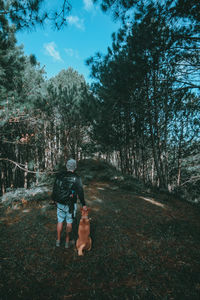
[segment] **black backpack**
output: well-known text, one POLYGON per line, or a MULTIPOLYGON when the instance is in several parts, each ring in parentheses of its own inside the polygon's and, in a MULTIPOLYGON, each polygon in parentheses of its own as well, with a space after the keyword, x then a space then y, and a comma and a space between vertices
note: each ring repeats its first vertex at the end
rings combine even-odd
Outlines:
POLYGON ((69 205, 73 203, 74 202, 73 199, 75 195, 74 184, 75 186, 76 177, 72 175, 73 176, 66 174, 61 174, 57 176, 57 177, 54 184, 52 197, 54 201, 65 205, 69 205))

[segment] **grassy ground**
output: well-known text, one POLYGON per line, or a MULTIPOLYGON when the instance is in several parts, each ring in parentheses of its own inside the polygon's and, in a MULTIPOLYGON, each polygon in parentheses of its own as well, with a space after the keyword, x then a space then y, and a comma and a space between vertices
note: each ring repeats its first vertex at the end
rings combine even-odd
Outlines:
MULTIPOLYGON (((93 182, 86 186, 85 191, 87 204, 92 208, 91 215, 91 235, 93 242, 93 248, 82 257, 78 257, 75 249, 64 249, 64 233, 61 248, 55 248, 56 228, 56 209, 46 201, 31 203, 24 201, 21 206, 10 209, 1 208, 0 233, 1 274, 0 283, 0 300, 13 299, 32 299, 36 300, 49 299, 59 300, 76 299, 153 299, 200 299, 200 232, 199 211, 189 204, 183 203, 176 199, 162 200, 161 196, 153 197, 132 192, 125 193, 114 185, 100 182, 93 182)), ((78 221, 81 214, 78 213, 78 221)))

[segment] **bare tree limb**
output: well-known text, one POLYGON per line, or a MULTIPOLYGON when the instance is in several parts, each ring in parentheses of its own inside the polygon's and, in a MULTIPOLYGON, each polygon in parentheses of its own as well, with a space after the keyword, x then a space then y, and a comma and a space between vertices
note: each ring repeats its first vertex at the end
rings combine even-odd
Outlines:
POLYGON ((19 168, 25 172, 35 174, 39 174, 37 173, 42 174, 48 174, 46 173, 51 174, 55 174, 59 172, 56 172, 50 171, 46 172, 36 171, 31 171, 26 168, 25 168, 21 166, 25 166, 21 164, 7 158, 0 158, 0 161, 7 161, 14 164, 19 168))
POLYGON ((200 180, 200 176, 194 176, 192 177, 188 180, 181 184, 181 186, 182 186, 189 182, 195 182, 199 180, 200 180))

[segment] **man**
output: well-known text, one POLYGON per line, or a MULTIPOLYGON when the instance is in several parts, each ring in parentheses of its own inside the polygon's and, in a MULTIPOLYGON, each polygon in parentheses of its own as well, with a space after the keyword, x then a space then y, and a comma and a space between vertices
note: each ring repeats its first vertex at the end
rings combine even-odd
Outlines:
POLYGON ((84 198, 84 193, 82 184, 81 179, 75 172, 76 168, 76 161, 73 159, 68 160, 66 165, 67 171, 62 172, 57 175, 56 179, 54 184, 52 197, 55 202, 57 202, 57 235, 56 246, 59 247, 60 245, 61 234, 63 227, 63 222, 66 221, 66 235, 65 248, 69 248, 69 243, 74 244, 74 241, 71 236, 72 230, 72 226, 73 220, 76 214, 77 206, 77 195, 80 202, 84 209, 87 209, 84 198))

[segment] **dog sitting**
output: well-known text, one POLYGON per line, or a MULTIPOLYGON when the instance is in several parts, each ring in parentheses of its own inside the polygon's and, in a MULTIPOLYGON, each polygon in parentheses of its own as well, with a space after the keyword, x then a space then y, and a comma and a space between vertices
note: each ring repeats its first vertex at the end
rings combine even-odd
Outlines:
POLYGON ((83 250, 91 250, 92 245, 92 241, 90 235, 90 220, 88 216, 88 214, 91 209, 89 208, 85 209, 81 208, 81 218, 79 223, 78 232, 78 238, 76 242, 76 246, 78 253, 79 257, 83 255, 83 250))

